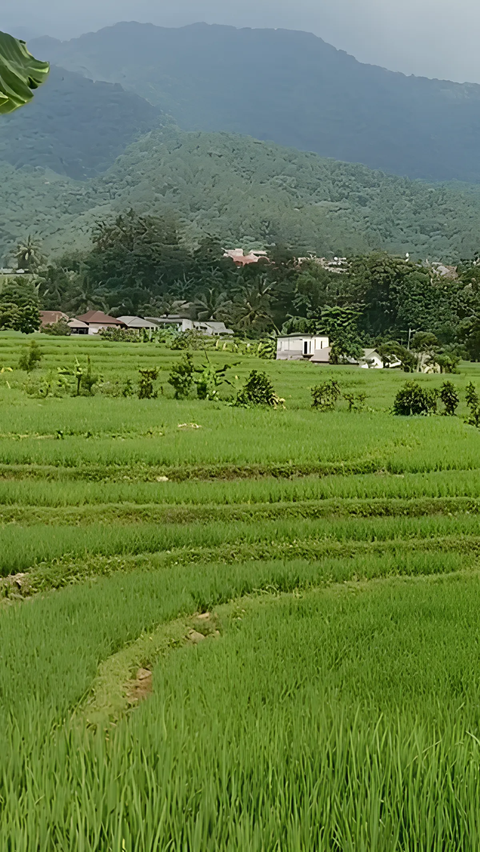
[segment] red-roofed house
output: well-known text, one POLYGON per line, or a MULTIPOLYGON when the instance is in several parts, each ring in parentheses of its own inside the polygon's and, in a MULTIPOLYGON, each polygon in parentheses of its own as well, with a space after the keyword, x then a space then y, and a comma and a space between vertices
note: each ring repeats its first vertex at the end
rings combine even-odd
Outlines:
POLYGON ((69 317, 61 311, 40 311, 41 327, 45 327, 49 325, 53 325, 56 324, 62 320, 67 321, 69 317))
POLYGON ((251 251, 245 255, 243 249, 234 249, 224 251, 224 257, 232 259, 237 267, 243 267, 252 264, 257 263, 261 260, 268 260, 267 252, 258 250, 251 251))

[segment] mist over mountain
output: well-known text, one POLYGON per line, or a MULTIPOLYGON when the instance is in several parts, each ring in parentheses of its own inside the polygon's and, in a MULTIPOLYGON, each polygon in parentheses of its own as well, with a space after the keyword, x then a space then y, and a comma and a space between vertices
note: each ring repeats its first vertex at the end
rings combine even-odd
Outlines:
POLYGON ((200 24, 174 29, 135 23, 123 23, 65 42, 41 39, 32 42, 30 48, 40 56, 93 79, 119 83, 171 115, 183 129, 234 132, 350 162, 356 162, 395 174, 435 181, 455 180, 480 183, 480 85, 454 83, 407 76, 360 63, 311 34, 284 30, 257 30, 200 24))

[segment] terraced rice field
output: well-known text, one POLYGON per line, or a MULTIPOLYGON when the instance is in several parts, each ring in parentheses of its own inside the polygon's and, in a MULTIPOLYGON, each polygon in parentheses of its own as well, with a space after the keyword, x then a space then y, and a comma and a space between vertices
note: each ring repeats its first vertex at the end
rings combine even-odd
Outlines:
MULTIPOLYGON (((39 337, 45 355, 38 376, 89 355, 103 385, 94 397, 38 399, 24 393, 25 375, 15 369, 24 341, 14 334, 2 334, 0 344, 0 378, 0 850, 86 852, 337 850, 341 852, 406 852, 412 850, 478 850, 480 843, 480 431, 465 424, 463 406, 458 417, 396 418, 389 412, 403 374, 260 361, 217 352, 209 357, 230 364, 238 388, 252 367, 268 371, 286 410, 240 409, 219 402, 175 401, 167 380, 169 367, 181 355, 158 346, 39 337), (310 387, 332 373, 346 389, 364 390, 368 397, 364 413, 311 411, 310 387), (110 388, 157 364, 164 392, 153 400, 107 396, 110 388)), ((480 384, 480 367, 466 365, 454 379, 463 400, 467 380, 480 384)), ((442 377, 420 377, 431 386, 440 385, 442 377)))

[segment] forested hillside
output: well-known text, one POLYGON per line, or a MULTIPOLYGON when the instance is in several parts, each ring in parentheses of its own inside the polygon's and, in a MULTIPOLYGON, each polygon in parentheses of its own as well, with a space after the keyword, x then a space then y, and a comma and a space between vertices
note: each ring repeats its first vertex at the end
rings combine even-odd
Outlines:
POLYGON ((94 79, 118 82, 170 113, 183 129, 235 132, 351 162, 357 162, 392 173, 430 180, 480 181, 480 86, 411 77, 360 63, 311 34, 278 30, 253 30, 200 24, 178 29, 168 29, 134 23, 123 23, 64 43, 47 38, 30 43, 37 54, 94 79))
POLYGON ((88 181, 75 181, 38 168, 15 169, 6 163, 0 166, 3 202, 0 217, 0 251, 5 257, 17 241, 32 233, 43 238, 47 249, 64 250, 65 246, 86 245, 94 222, 130 208, 154 214, 176 214, 186 229, 187 238, 192 244, 209 232, 227 245, 259 246, 272 242, 285 242, 302 254, 312 250, 322 255, 347 254, 382 249, 398 253, 410 252, 413 257, 450 260, 471 256, 479 247, 480 193, 443 186, 435 187, 369 170, 362 166, 340 163, 247 138, 226 134, 187 133, 166 126, 143 137, 126 151, 103 176, 88 181))
POLYGON ((132 92, 125 92, 120 85, 97 82, 57 67, 53 67, 47 84, 39 89, 34 100, 21 110, 2 118, 0 138, 0 160, 16 167, 27 165, 49 168, 60 174, 77 179, 83 179, 103 173, 131 142, 157 125, 161 117, 160 110, 132 92))

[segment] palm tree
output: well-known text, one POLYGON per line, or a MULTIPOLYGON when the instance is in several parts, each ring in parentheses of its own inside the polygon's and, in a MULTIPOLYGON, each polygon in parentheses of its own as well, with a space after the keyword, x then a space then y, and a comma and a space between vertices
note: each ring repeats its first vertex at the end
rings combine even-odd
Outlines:
POLYGON ((45 259, 42 251, 41 244, 39 240, 29 235, 26 240, 18 244, 15 251, 15 258, 18 269, 22 269, 30 273, 36 272, 42 265, 45 259))
POLYGON ((260 330, 273 323, 271 306, 273 295, 272 286, 268 281, 266 277, 262 275, 253 286, 244 288, 240 292, 234 306, 234 310, 235 322, 239 328, 255 330, 260 330))
POLYGON ((77 287, 69 303, 69 310, 78 313, 92 309, 100 309, 106 311, 108 310, 107 299, 108 291, 92 282, 86 275, 77 280, 77 287))
POLYGON ((198 319, 202 321, 206 321, 225 318, 228 313, 232 303, 226 293, 222 292, 215 288, 211 288, 199 294, 193 304, 198 319))

